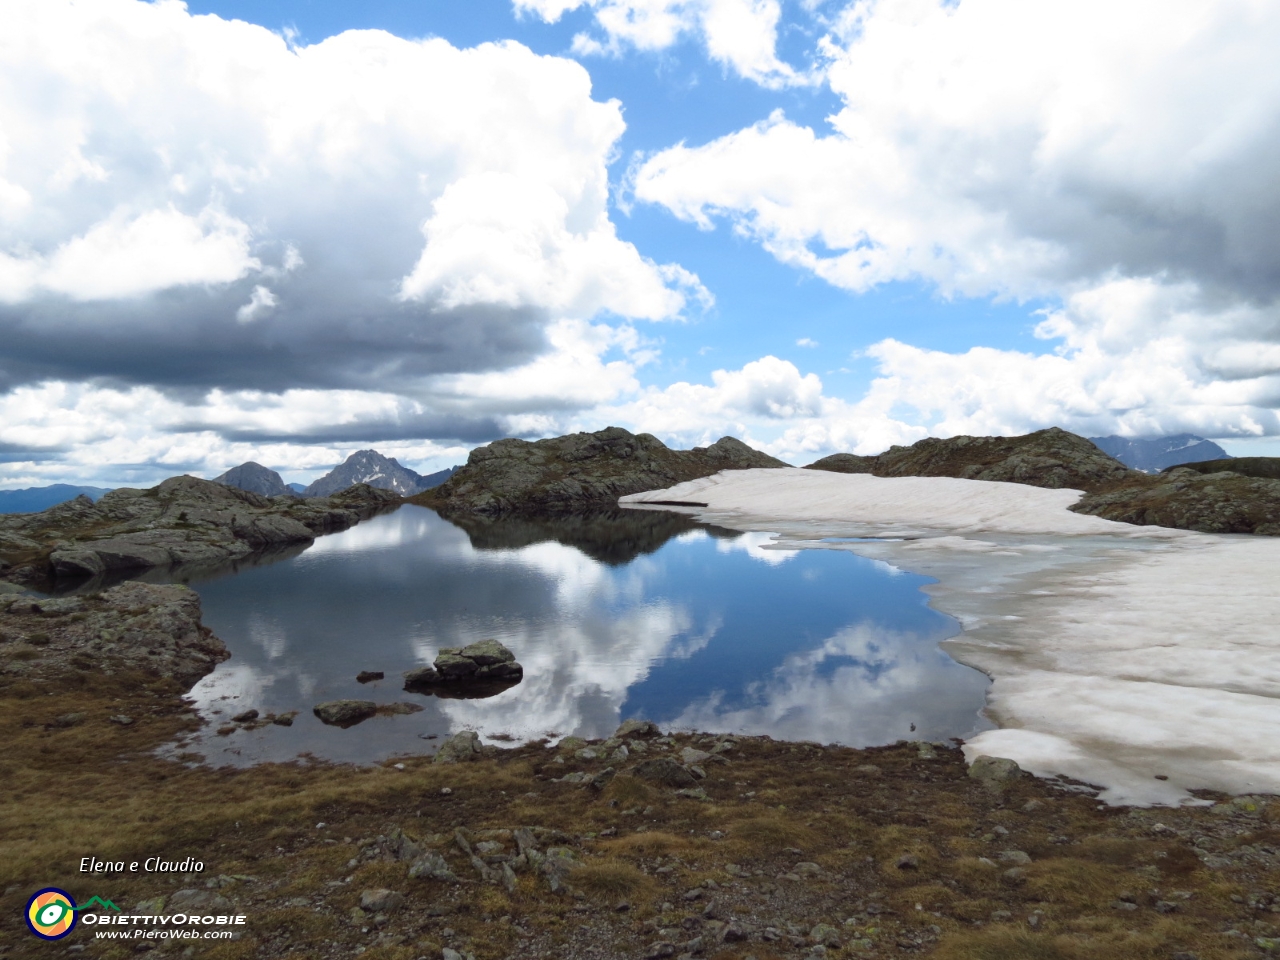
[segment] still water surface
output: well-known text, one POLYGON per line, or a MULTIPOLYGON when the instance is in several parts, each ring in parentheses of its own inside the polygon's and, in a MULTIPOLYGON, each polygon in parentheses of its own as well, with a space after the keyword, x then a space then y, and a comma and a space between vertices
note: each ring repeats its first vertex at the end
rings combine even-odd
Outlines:
POLYGON ((739 533, 701 526, 669 513, 635 512, 564 523, 472 522, 465 531, 424 508, 407 506, 316 542, 288 560, 193 584, 202 596, 205 621, 234 654, 191 692, 211 725, 183 749, 199 751, 211 762, 241 764, 308 754, 327 759, 369 761, 396 754, 431 752, 442 737, 466 728, 522 740, 551 735, 607 736, 624 719, 641 716, 662 726, 860 745, 966 735, 989 725, 979 717, 988 680, 940 651, 937 642, 958 632, 957 622, 929 608, 919 588, 929 580, 841 550, 772 550, 768 533, 739 533), (494 636, 512 649, 526 670, 523 683, 487 699, 445 699, 402 691, 401 672, 432 661, 439 649, 494 636), (417 703, 425 709, 411 715, 375 717, 347 730, 324 726, 310 712, 317 702, 345 698, 417 703), (220 722, 251 707, 265 713, 299 710, 294 725, 215 735, 220 722), (361 670, 384 671, 387 679, 362 686, 354 678, 361 670))

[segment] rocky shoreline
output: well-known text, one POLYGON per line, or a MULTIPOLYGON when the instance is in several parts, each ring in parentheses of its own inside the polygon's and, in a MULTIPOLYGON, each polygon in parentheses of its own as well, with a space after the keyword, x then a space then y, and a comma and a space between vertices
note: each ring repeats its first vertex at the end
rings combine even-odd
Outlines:
POLYGON ((46 587, 58 581, 101 579, 151 568, 183 564, 209 565, 242 559, 264 551, 310 543, 316 536, 345 529, 403 501, 397 494, 360 484, 331 497, 302 499, 289 496, 269 498, 215 482, 184 476, 171 478, 150 489, 121 488, 104 495, 96 504, 84 495, 36 514, 17 514, 0 517, 0 573, 7 581, 46 587))

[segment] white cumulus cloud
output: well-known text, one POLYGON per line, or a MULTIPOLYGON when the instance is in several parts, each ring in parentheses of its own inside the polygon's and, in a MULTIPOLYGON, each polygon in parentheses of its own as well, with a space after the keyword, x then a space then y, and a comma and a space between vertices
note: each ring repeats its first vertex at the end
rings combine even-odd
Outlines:
POLYGON ((708 230, 724 220, 779 258, 856 294, 888 281, 923 281, 947 296, 1045 298, 1063 304, 1038 330, 1058 347, 1046 357, 980 348, 949 357, 888 342, 875 348, 883 373, 868 398, 883 408, 914 407, 935 431, 1010 432, 1054 422, 1107 432, 1196 429, 1222 436, 1276 432, 1280 346, 1280 248, 1268 240, 1280 215, 1280 182, 1273 173, 1280 146, 1280 7, 1248 0, 1106 3, 1101 0, 963 0, 859 0, 847 6, 827 40, 829 86, 844 102, 827 131, 802 126, 779 114, 701 146, 678 145, 650 157, 635 173, 634 194, 708 230))
POLYGON ((620 54, 626 50, 659 51, 672 47, 686 37, 695 37, 702 41, 710 58, 734 71, 738 75, 771 88, 809 82, 808 78, 778 58, 776 49, 782 10, 779 0, 513 0, 516 11, 535 14, 547 22, 556 22, 566 13, 583 7, 590 9, 600 34, 580 33, 574 38, 574 51, 583 55, 620 54))

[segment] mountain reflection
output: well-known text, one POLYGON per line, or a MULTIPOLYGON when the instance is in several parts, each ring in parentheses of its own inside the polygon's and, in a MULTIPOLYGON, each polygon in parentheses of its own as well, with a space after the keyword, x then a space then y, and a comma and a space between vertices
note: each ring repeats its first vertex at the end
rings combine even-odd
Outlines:
POLYGON ((328 538, 287 561, 193 584, 203 597, 206 623, 230 646, 234 656, 192 690, 199 707, 215 724, 252 706, 264 713, 298 710, 294 725, 205 737, 196 746, 213 762, 242 763, 300 755, 359 761, 433 749, 425 740, 467 728, 524 739, 553 734, 606 736, 625 718, 641 715, 662 725, 858 744, 967 734, 977 727, 987 679, 939 652, 937 642, 956 632, 955 622, 928 608, 919 587, 926 579, 839 551, 772 549, 768 535, 711 530, 678 515, 616 511, 559 520, 444 521, 427 509, 409 506, 328 538), (423 696, 402 689, 401 672, 432 661, 441 647, 460 646, 493 636, 514 651, 526 670, 523 682, 487 699, 470 700, 423 696), (425 709, 410 716, 376 717, 346 731, 322 726, 310 713, 315 702, 343 698, 414 702, 425 709), (353 679, 360 670, 383 670, 387 679, 362 686, 353 679))
POLYGON ((700 527, 687 516, 660 511, 602 510, 597 509, 551 519, 511 516, 492 518, 474 514, 447 514, 445 519, 466 531, 473 547, 478 550, 507 550, 548 542, 556 542, 579 550, 591 559, 614 566, 625 565, 641 555, 653 553, 674 537, 700 527))

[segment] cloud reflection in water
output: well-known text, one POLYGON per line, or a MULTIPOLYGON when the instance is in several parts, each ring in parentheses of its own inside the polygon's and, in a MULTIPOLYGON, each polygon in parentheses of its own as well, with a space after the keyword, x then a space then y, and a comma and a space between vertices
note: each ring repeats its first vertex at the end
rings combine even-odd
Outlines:
POLYGON ((237 763, 293 757, 304 751, 329 759, 363 761, 432 749, 422 736, 443 736, 462 728, 531 739, 551 733, 605 736, 627 716, 644 716, 665 725, 857 744, 881 743, 903 737, 964 735, 977 728, 987 680, 938 651, 937 642, 956 632, 955 622, 926 607, 920 578, 841 551, 771 549, 768 534, 735 535, 652 514, 576 521, 566 534, 548 522, 509 527, 489 522, 464 530, 421 508, 407 507, 327 538, 295 558, 199 584, 207 623, 230 647, 234 656, 192 691, 202 710, 220 709, 222 718, 250 707, 266 712, 300 711, 294 725, 204 739, 210 761, 237 763), (461 645, 494 636, 514 650, 525 668, 525 681, 487 700, 443 699, 404 692, 399 679, 402 671, 432 660, 440 647, 461 645), (315 702, 341 698, 417 701, 426 709, 412 716, 378 717, 345 731, 322 726, 310 713, 315 702), (383 670, 387 679, 363 687, 353 679, 360 670, 383 670))

